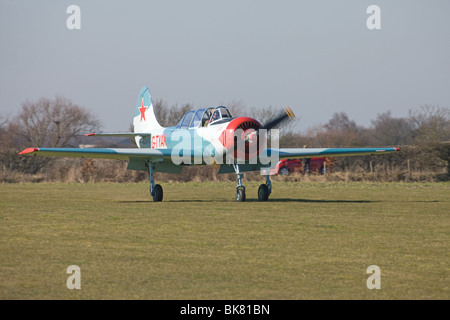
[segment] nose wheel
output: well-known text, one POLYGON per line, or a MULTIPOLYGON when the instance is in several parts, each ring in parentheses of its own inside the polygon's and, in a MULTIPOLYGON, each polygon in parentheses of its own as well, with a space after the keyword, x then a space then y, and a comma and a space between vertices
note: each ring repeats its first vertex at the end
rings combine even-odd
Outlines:
POLYGON ((235 164, 237 165, 233 165, 235 171, 237 175, 236 197, 236 201, 241 202, 245 201, 246 199, 245 190, 245 186, 242 185, 242 181, 243 175, 240 171, 239 169, 239 165, 235 164))
POLYGON ((245 187, 241 186, 236 188, 236 201, 241 202, 242 202, 246 200, 245 187))

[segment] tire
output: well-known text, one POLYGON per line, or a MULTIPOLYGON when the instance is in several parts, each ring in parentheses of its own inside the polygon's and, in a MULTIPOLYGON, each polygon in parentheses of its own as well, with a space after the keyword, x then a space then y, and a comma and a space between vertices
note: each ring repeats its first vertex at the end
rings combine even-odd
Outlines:
POLYGON ((238 190, 237 188, 236 195, 236 201, 240 202, 244 202, 246 199, 245 193, 245 189, 241 188, 239 188, 238 190))
POLYGON ((161 202, 163 198, 163 190, 161 186, 162 185, 156 184, 153 189, 153 192, 151 193, 154 202, 161 202))
POLYGON ((261 201, 267 201, 269 197, 269 190, 267 185, 266 184, 262 184, 259 186, 258 193, 258 200, 261 201))
POLYGON ((286 176, 290 174, 290 172, 288 168, 284 166, 279 170, 279 174, 282 175, 286 175, 286 176))

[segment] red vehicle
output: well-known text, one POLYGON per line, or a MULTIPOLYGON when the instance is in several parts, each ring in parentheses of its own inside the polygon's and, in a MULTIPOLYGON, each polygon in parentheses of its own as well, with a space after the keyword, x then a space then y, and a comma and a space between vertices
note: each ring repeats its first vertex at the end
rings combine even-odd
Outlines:
POLYGON ((332 160, 327 158, 321 157, 316 158, 310 158, 308 164, 308 159, 283 159, 278 162, 274 170, 273 169, 273 174, 288 175, 291 173, 296 172, 308 173, 311 172, 317 172, 321 174, 325 174, 325 167, 326 171, 330 170, 332 166, 332 160))

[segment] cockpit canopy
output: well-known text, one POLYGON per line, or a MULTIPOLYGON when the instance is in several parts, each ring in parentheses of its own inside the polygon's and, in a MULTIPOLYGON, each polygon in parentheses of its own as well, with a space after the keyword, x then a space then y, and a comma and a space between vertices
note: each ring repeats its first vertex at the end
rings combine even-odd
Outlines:
POLYGON ((195 110, 188 111, 183 117, 176 127, 176 128, 180 129, 184 129, 202 127, 206 127, 213 124, 221 123, 230 121, 233 117, 227 108, 223 106, 217 107, 212 107, 195 110))

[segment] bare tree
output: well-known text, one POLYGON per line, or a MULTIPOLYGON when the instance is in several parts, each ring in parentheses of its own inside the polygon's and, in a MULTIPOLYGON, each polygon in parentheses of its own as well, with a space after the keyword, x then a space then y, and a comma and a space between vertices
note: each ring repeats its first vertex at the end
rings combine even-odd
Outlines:
POLYGON ((422 105, 419 110, 409 110, 409 118, 412 124, 414 130, 415 140, 419 143, 432 143, 440 141, 446 141, 450 140, 450 108, 441 107, 432 105, 422 105))
POLYGON ((358 147, 366 145, 366 138, 365 129, 359 126, 352 120, 350 120, 345 112, 336 113, 336 112, 326 124, 314 129, 309 132, 315 134, 315 138, 316 146, 327 147, 331 146, 338 147, 358 147))
POLYGON ((61 97, 57 97, 54 99, 42 98, 37 101, 27 101, 23 104, 18 114, 11 124, 11 128, 14 133, 22 144, 34 147, 69 147, 72 139, 81 134, 96 130, 100 127, 100 121, 89 111, 79 106, 74 104, 68 99, 61 97))
POLYGON ((28 174, 35 174, 45 167, 51 167, 55 162, 54 158, 44 157, 28 157, 18 156, 17 152, 26 147, 72 147, 76 146, 76 137, 81 134, 97 130, 100 126, 100 121, 89 111, 79 106, 74 104, 68 99, 61 97, 57 97, 54 99, 42 98, 36 101, 27 101, 23 103, 17 116, 8 124, 7 131, 11 140, 10 157, 3 156, 3 159, 9 161, 8 166, 10 170, 28 174))
POLYGON ((13 143, 13 139, 11 134, 9 134, 8 121, 6 120, 2 120, 2 118, 0 115, 0 168, 2 172, 6 172, 6 171, 11 169, 12 163, 11 158, 13 158, 15 154, 12 147, 13 143))
POLYGON ((156 118, 159 124, 164 127, 168 126, 169 120, 168 118, 169 114, 169 108, 168 104, 164 100, 160 99, 157 100, 152 102, 155 115, 156 118))
POLYGON ((323 125, 326 130, 335 131, 356 131, 358 127, 355 121, 349 119, 348 115, 344 112, 335 112, 332 117, 327 124, 323 125))
POLYGON ((441 107, 432 105, 422 105, 419 110, 410 110, 408 115, 413 126, 414 140, 415 144, 427 153, 428 162, 431 165, 437 164, 439 167, 439 162, 445 163, 447 168, 447 179, 450 179, 450 108, 441 107))
POLYGON ((163 99, 159 99, 153 102, 153 107, 156 119, 157 119, 160 125, 164 127, 173 126, 177 125, 186 112, 195 108, 192 105, 188 103, 180 106, 176 105, 169 107, 167 103, 163 99))
POLYGON ((413 128, 411 123, 408 119, 404 118, 393 118, 390 111, 380 114, 378 114, 376 119, 371 121, 372 123, 372 130, 373 134, 371 134, 371 143, 375 145, 388 146, 395 146, 409 144, 411 143, 412 136, 412 132, 413 128))

